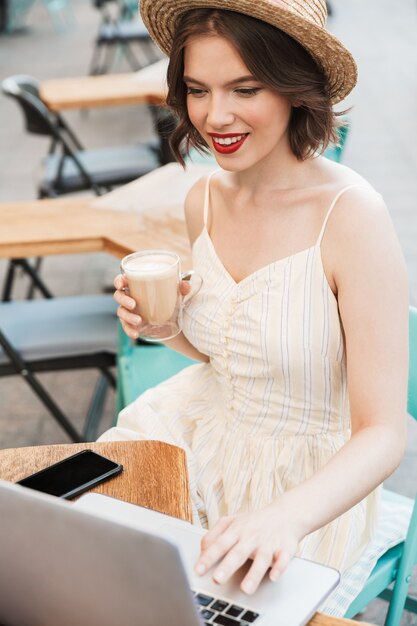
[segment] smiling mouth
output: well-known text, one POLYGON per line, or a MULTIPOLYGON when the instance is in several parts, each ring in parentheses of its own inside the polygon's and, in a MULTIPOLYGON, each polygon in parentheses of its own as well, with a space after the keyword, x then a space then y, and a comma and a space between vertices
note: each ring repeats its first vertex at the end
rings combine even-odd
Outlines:
POLYGON ((249 134, 250 133, 246 133, 237 135, 228 134, 230 135, 217 135, 213 133, 209 133, 212 140, 213 146, 216 151, 222 154, 230 154, 236 152, 242 146, 249 134))

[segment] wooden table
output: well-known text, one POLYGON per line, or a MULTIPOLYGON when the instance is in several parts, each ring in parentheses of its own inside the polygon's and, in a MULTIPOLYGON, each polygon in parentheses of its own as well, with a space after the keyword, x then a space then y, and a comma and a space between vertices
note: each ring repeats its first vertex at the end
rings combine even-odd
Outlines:
POLYGON ((107 252, 120 258, 136 250, 152 247, 175 249, 186 260, 189 255, 189 248, 183 216, 158 214, 148 215, 136 215, 132 213, 91 208, 91 200, 79 199, 53 199, 28 202, 0 204, 0 258, 16 258, 92 252, 107 252))
MULTIPOLYGON (((114 460, 123 464, 124 470, 121 475, 91 490, 160 511, 186 520, 191 521, 190 501, 185 454, 183 450, 158 441, 134 441, 132 442, 106 442, 82 444, 73 444, 46 446, 0 450, 0 479, 14 482, 48 465, 83 449, 89 448, 108 456, 114 460)), ((359 626, 357 622, 316 614, 308 626, 359 626)))
POLYGON ((78 108, 87 108, 139 104, 148 104, 159 105, 165 102, 166 90, 166 78, 167 60, 164 59, 133 73, 116 74, 47 80, 42 82, 40 86, 40 96, 49 108, 55 111, 78 108))
POLYGON ((157 441, 132 441, 130 442, 102 442, 37 446, 0 450, 0 479, 15 482, 47 466, 84 449, 91 449, 123 465, 124 469, 121 474, 91 490, 98 493, 104 494, 165 513, 188 521, 192 520, 185 453, 182 449, 157 441))
POLYGON ((28 202, 10 203, 0 203, 0 258, 15 258, 91 252, 107 252, 119 258, 139 249, 156 248, 174 250, 180 255, 185 269, 190 269, 190 249, 183 214, 183 200, 189 187, 203 174, 211 171, 212 166, 192 166, 185 174, 178 164, 170 164, 99 198, 89 196, 73 198, 46 199, 28 202), (169 203, 164 205, 155 190, 159 187, 168 191, 169 203))

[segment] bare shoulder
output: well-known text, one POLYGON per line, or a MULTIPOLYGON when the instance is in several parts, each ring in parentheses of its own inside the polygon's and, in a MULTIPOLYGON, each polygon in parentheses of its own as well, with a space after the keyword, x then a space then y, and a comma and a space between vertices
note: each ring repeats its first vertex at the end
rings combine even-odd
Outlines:
POLYGON ((360 185, 349 188, 341 195, 330 218, 322 245, 323 259, 327 259, 336 288, 339 292, 342 285, 349 285, 353 288, 353 284, 364 281, 368 295, 372 294, 375 300, 387 288, 403 286, 403 294, 406 290, 406 268, 403 253, 387 207, 381 195, 374 190, 371 185, 360 185))
POLYGON ((357 245, 361 238, 372 238, 380 236, 384 230, 387 235, 389 231, 394 237, 394 230, 389 212, 382 195, 378 192, 366 181, 360 178, 340 188, 338 198, 329 222, 329 234, 335 235, 338 240, 343 239, 347 242, 355 240, 357 245))
POLYGON ((355 281, 359 275, 370 284, 377 275, 384 276, 389 281, 402 281, 406 274, 404 257, 387 207, 382 196, 362 177, 344 166, 338 166, 333 171, 336 175, 331 180, 332 198, 337 200, 330 215, 324 234, 321 247, 324 266, 329 282, 334 292, 340 291, 341 285, 355 281))
POLYGON ((185 219, 191 246, 202 230, 204 223, 203 213, 204 207, 204 196, 208 177, 206 176, 199 179, 190 189, 187 194, 184 205, 185 219))
POLYGON ((370 184, 354 186, 348 189, 341 195, 335 207, 334 213, 329 220, 328 239, 332 242, 329 247, 333 250, 335 260, 339 269, 339 274, 347 271, 348 265, 364 272, 371 271, 387 272, 386 266, 390 265, 392 269, 396 267, 398 272, 402 272, 405 266, 399 241, 388 209, 383 198, 370 184))
POLYGON ((379 222, 390 222, 389 213, 381 194, 377 192, 369 182, 356 172, 345 166, 335 163, 327 163, 325 167, 326 178, 329 184, 327 188, 332 190, 330 197, 337 200, 332 214, 329 221, 329 230, 335 231, 342 230, 346 237, 351 230, 357 232, 357 228, 372 228, 379 222))

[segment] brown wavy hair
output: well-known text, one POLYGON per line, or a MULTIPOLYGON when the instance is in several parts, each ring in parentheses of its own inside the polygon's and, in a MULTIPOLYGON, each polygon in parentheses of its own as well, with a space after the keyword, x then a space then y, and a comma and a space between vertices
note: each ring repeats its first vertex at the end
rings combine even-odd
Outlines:
POLYGON ((196 36, 219 35, 230 41, 234 46, 252 75, 258 80, 281 95, 287 97, 292 105, 289 126, 289 144, 297 159, 303 160, 317 153, 322 153, 331 143, 337 144, 338 138, 337 129, 340 123, 335 116, 343 114, 333 112, 327 79, 322 69, 305 49, 291 37, 282 31, 260 20, 233 11, 212 9, 193 9, 183 14, 180 19, 174 37, 167 74, 168 90, 167 102, 177 120, 177 124, 170 138, 171 147, 178 161, 184 166, 184 157, 193 146, 202 153, 210 152, 208 145, 191 123, 187 112, 187 90, 183 79, 184 71, 184 50, 189 39, 196 36))

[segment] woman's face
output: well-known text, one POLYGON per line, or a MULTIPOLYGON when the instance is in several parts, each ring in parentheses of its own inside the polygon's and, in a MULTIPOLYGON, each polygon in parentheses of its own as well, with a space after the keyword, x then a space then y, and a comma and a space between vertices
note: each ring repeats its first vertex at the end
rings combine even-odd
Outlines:
POLYGON ((220 166, 226 170, 237 171, 245 170, 265 160, 291 154, 288 138, 288 127, 291 109, 288 99, 280 95, 254 78, 231 43, 222 37, 213 35, 190 39, 184 51, 184 79, 187 89, 187 107, 190 121, 205 140, 214 154, 220 166))

